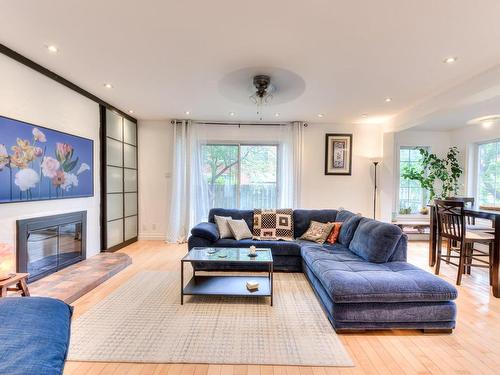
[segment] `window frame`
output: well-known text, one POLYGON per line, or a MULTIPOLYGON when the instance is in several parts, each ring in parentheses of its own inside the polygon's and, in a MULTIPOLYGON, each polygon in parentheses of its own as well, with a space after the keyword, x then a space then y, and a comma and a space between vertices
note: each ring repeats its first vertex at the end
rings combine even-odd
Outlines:
POLYGON ((240 209, 241 203, 241 146, 272 146, 276 147, 276 208, 279 202, 279 197, 281 193, 281 186, 280 181, 281 173, 281 162, 280 164, 282 145, 276 142, 252 141, 247 142, 225 141, 208 141, 200 143, 200 149, 204 146, 238 146, 238 156, 240 160, 237 165, 238 170, 237 173, 237 184, 238 188, 236 190, 236 205, 235 209, 240 209))
MULTIPOLYGON (((480 180, 479 176, 480 172, 480 146, 495 143, 500 145, 500 138, 495 138, 495 139, 478 142, 474 143, 474 150, 473 154, 474 160, 473 159, 474 170, 472 195, 474 196, 476 204, 479 206, 481 204, 479 194, 480 194, 480 190, 479 186, 480 180)), ((500 155, 498 151, 498 145, 497 148, 497 155, 500 155)), ((496 204, 494 201, 494 207, 496 204)))
MULTIPOLYGON (((396 191, 397 191, 396 198, 395 206, 396 210, 396 218, 405 218, 425 216, 419 212, 407 214, 399 214, 401 208, 400 205, 401 196, 400 198, 401 180, 401 150, 403 149, 410 150, 414 150, 418 148, 424 148, 430 152, 431 150, 430 146, 416 145, 415 146, 409 145, 397 145, 397 162, 396 191)), ((422 194, 421 200, 423 206, 426 202, 426 190, 420 187, 422 194)))

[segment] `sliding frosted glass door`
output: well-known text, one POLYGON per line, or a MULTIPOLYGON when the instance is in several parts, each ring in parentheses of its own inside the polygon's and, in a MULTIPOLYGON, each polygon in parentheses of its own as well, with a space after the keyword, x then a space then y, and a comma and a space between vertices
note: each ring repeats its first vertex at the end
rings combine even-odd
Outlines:
POLYGON ((101 133, 102 147, 102 162, 104 171, 102 185, 103 210, 102 221, 102 239, 104 251, 114 251, 137 240, 138 232, 138 202, 137 139, 137 123, 128 119, 111 110, 101 107, 101 119, 103 124, 101 133))

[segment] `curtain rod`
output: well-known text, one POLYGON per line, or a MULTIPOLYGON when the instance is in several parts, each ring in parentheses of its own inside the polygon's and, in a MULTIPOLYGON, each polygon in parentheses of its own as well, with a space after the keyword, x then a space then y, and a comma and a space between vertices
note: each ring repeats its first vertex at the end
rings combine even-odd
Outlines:
MULTIPOLYGON (((266 123, 244 122, 226 122, 196 121, 191 121, 191 122, 196 124, 215 125, 222 125, 243 126, 282 126, 289 125, 293 122, 276 122, 266 123)), ((171 120, 171 124, 173 125, 183 122, 180 120, 171 120)))

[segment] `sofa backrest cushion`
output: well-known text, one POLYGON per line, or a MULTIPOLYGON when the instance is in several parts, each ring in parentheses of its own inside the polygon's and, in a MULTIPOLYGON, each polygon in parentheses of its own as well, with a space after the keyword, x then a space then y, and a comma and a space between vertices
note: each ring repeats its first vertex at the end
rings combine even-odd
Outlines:
POLYGON ((367 261, 375 263, 387 263, 395 251, 400 241, 404 236, 400 228, 392 224, 380 222, 372 219, 362 218, 358 225, 353 238, 349 246, 349 250, 367 261))
POLYGON ((354 236, 356 230, 359 224, 363 217, 360 215, 356 215, 349 211, 344 210, 339 212, 339 219, 338 221, 342 222, 338 238, 338 242, 344 246, 348 247, 352 240, 354 236))
POLYGON ((208 222, 215 223, 214 215, 221 216, 230 217, 237 220, 242 218, 246 222, 250 230, 253 231, 253 210, 226 209, 220 208, 214 208, 209 211, 208 222))
POLYGON ((312 210, 298 209, 294 211, 293 215, 294 225, 294 237, 297 238, 301 237, 307 230, 309 228, 311 221, 315 221, 323 223, 332 222, 336 221, 337 214, 337 210, 330 209, 318 210, 312 210))

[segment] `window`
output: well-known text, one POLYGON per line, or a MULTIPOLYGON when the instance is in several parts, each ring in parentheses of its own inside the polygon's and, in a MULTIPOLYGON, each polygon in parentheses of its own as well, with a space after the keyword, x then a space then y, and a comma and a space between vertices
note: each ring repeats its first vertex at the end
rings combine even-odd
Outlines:
POLYGON ((491 143, 479 144, 478 149, 477 188, 477 200, 480 205, 495 206, 500 205, 500 141, 490 142, 491 143))
POLYGON ((261 208, 273 208, 277 207, 278 185, 278 167, 278 145, 218 144, 202 145, 203 173, 208 187, 209 207, 252 209, 256 207, 261 208))
POLYGON ((420 163, 421 157, 420 152, 414 147, 400 147, 400 170, 399 193, 399 214, 414 214, 419 213, 420 209, 426 205, 427 201, 427 195, 426 190, 421 188, 418 181, 403 179, 401 176, 405 167, 408 166, 412 166, 416 168, 422 168, 420 163))

